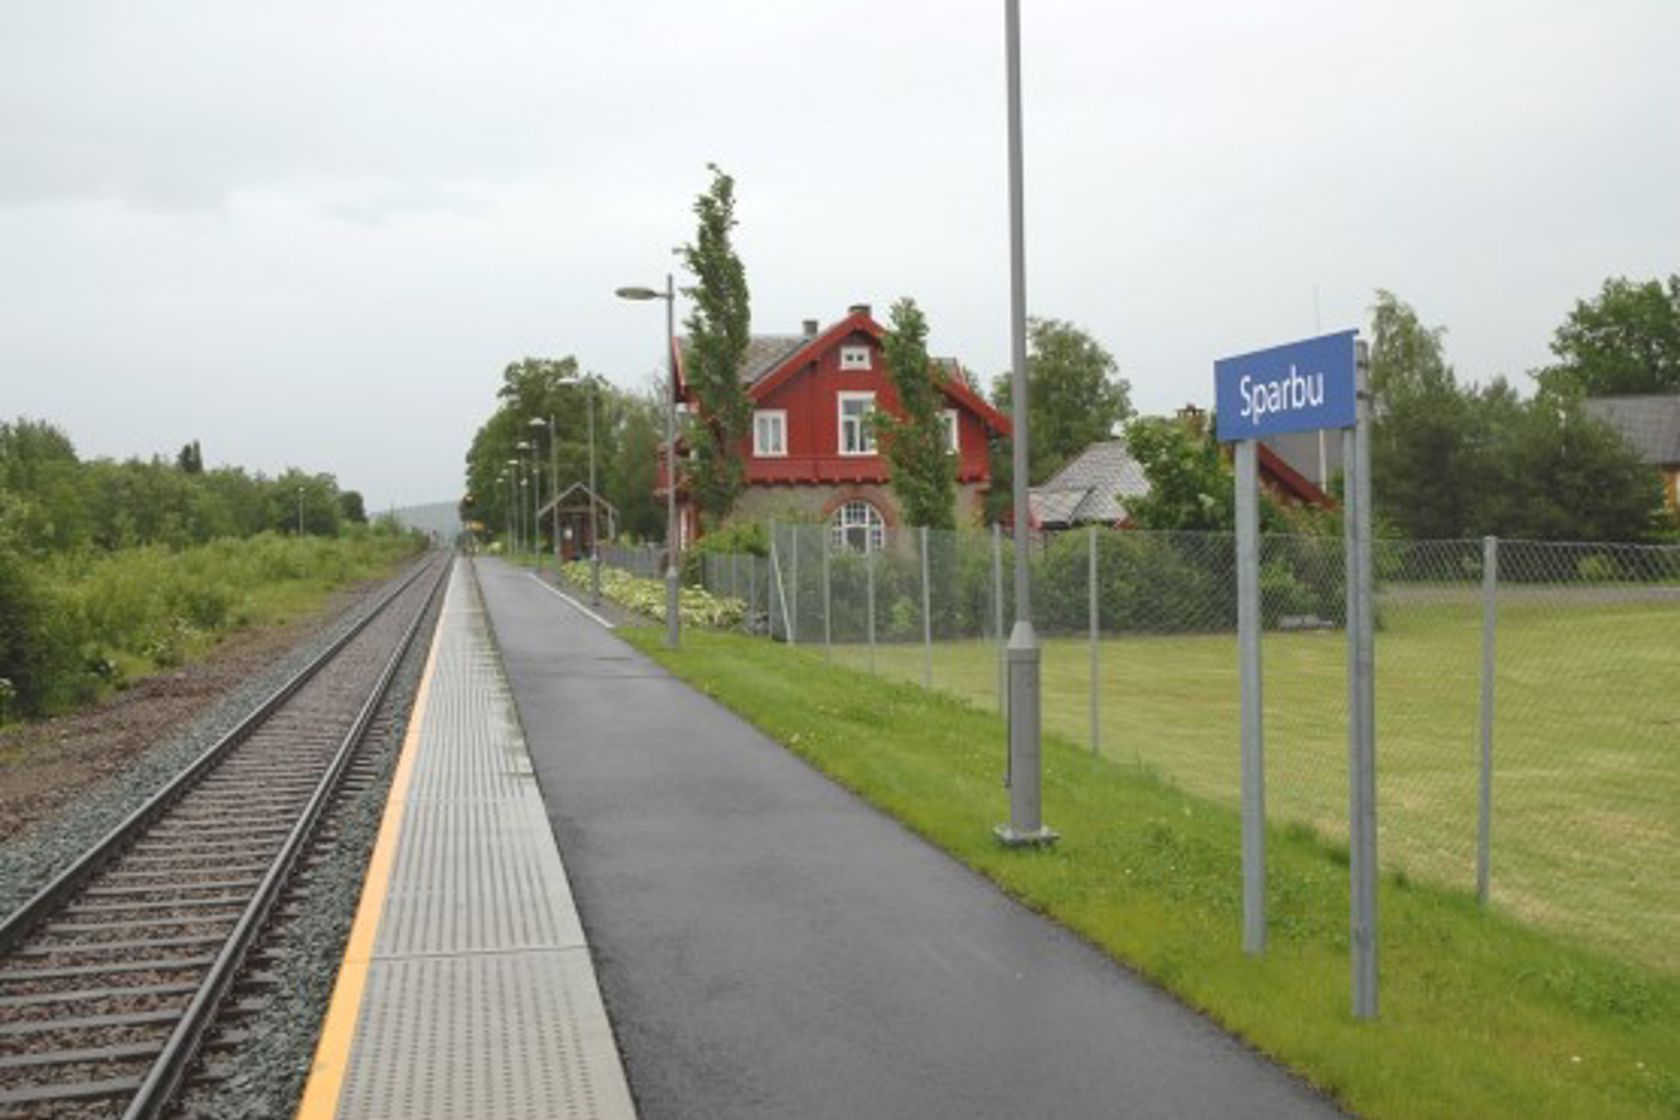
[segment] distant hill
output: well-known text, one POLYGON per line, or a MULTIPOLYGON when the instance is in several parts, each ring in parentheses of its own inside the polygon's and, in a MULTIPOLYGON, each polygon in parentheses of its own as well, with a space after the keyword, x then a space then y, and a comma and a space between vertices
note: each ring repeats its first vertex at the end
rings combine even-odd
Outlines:
POLYGON ((458 513, 458 505, 454 502, 438 502, 399 508, 392 511, 395 517, 406 527, 436 533, 446 541, 452 541, 461 529, 458 513))

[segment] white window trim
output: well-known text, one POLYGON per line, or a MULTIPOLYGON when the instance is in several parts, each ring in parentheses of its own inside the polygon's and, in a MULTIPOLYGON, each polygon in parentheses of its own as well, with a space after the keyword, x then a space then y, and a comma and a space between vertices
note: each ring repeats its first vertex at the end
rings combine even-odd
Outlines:
POLYGON ((753 417, 753 452, 755 457, 764 458, 779 458, 786 457, 788 453, 788 440, 787 411, 783 409, 754 410, 753 417), (760 441, 761 430, 758 421, 762 418, 778 418, 780 431, 780 450, 767 450, 760 441))
POLYGON ((848 457, 865 457, 877 454, 874 435, 868 428, 866 416, 875 409, 876 392, 871 391, 843 391, 836 394, 837 404, 837 454, 848 457), (846 427, 845 404, 853 400, 863 400, 869 403, 864 415, 860 420, 859 446, 868 445, 862 450, 846 450, 846 427))
POLYGON ((843 345, 840 350, 840 370, 847 371, 872 370, 872 357, 870 348, 866 345, 843 345), (861 363, 852 363, 848 361, 848 355, 859 354, 863 355, 861 363))
POLYGON ((867 500, 854 498, 840 504, 830 516, 829 527, 831 543, 838 548, 850 548, 848 534, 851 529, 862 529, 865 541, 863 553, 878 553, 885 549, 885 519, 879 508, 867 500), (846 518, 847 509, 855 504, 864 507, 867 513, 863 520, 854 522, 846 518))
POLYGON ((943 415, 948 426, 946 430, 948 434, 947 450, 956 454, 960 454, 960 416, 958 410, 953 408, 943 409, 943 415))

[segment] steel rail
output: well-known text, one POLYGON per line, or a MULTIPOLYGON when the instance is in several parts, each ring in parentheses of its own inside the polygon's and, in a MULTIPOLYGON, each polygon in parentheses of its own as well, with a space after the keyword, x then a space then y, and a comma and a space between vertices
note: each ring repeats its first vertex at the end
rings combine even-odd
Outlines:
POLYGON ((24 940, 33 928, 65 899, 76 892, 112 858, 196 785, 223 757, 261 725, 403 593, 429 568, 423 561, 354 625, 276 690, 253 711, 196 758, 0 924, 0 954, 6 953, 24 940))
POLYGON ((123 1114, 123 1120, 150 1120, 163 1114, 186 1079, 190 1067, 238 975, 248 951, 262 931, 272 909, 282 893, 351 760, 383 702, 432 605, 447 582, 453 564, 445 562, 413 620, 405 630, 350 729, 345 734, 300 816, 171 1034, 123 1114))

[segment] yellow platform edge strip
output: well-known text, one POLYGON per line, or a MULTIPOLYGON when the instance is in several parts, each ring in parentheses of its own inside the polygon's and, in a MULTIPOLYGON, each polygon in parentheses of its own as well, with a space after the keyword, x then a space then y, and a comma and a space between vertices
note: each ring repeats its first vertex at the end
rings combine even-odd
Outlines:
POLYGON ((447 612, 452 589, 447 594, 431 643, 354 918, 310 1070, 295 1120, 330 1120, 337 1112, 376 938, 395 862, 411 777, 444 628, 441 617, 447 612))

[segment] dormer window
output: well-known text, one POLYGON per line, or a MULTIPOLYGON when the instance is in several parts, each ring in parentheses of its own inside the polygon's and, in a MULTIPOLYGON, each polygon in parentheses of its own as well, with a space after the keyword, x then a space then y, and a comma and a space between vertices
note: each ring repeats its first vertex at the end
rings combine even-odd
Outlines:
POLYGON ((870 347, 863 345, 848 345, 840 348, 840 370, 871 370, 871 356, 870 347))

